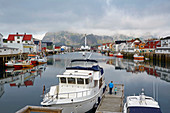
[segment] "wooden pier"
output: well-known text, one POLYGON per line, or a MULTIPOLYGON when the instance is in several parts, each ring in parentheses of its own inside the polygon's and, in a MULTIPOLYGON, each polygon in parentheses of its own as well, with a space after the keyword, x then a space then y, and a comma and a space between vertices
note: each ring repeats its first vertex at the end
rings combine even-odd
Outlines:
POLYGON ((121 113, 123 112, 123 108, 124 92, 124 85, 122 84, 114 84, 114 87, 116 87, 117 87, 117 91, 116 95, 114 92, 114 88, 113 87, 113 94, 109 94, 109 88, 108 86, 105 92, 102 97, 101 101, 96 111, 96 113, 121 113))
POLYGON ((16 112, 17 113, 25 113, 38 112, 52 113, 62 113, 62 109, 57 109, 54 107, 49 107, 35 106, 25 106, 25 107, 16 112))

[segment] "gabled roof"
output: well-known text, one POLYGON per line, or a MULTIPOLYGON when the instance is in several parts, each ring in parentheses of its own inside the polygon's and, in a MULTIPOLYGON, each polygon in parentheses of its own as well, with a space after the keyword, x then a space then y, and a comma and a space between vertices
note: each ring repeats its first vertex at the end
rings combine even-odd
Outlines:
POLYGON ((30 41, 32 37, 32 35, 26 35, 28 34, 24 35, 23 40, 24 41, 30 41))
POLYGON ((15 41, 15 38, 13 37, 18 36, 23 36, 23 41, 30 41, 32 39, 32 35, 30 34, 9 34, 7 41, 15 41))

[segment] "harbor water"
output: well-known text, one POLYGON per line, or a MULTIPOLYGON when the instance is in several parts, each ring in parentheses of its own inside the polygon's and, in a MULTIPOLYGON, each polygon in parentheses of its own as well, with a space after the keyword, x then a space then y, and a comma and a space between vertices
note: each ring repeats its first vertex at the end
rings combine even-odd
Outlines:
POLYGON ((31 69, 15 70, 11 68, 7 68, 1 67, 0 72, 0 113, 14 113, 18 110, 28 105, 34 105, 39 106, 42 99, 41 95, 43 94, 43 84, 47 89, 52 85, 58 84, 58 78, 55 76, 58 74, 62 74, 65 70, 66 67, 72 59, 76 59, 87 58, 98 60, 100 65, 104 68, 104 73, 106 83, 109 83, 112 79, 115 84, 124 84, 125 92, 125 98, 130 95, 138 95, 141 93, 141 89, 144 88, 145 94, 154 98, 159 104, 161 108, 162 113, 169 113, 170 111, 169 102, 170 104, 170 68, 169 64, 161 64, 161 62, 156 62, 147 61, 143 62, 124 59, 118 59, 114 57, 103 56, 98 53, 86 53, 85 58, 80 51, 76 53, 70 53, 62 54, 58 55, 48 56, 48 60, 47 64, 39 65, 31 69))

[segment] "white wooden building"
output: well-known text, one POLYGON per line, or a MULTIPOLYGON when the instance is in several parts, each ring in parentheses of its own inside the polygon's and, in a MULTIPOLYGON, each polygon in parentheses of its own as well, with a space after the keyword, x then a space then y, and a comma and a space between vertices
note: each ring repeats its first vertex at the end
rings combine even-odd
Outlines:
POLYGON ((25 34, 27 33, 23 34, 19 34, 17 33, 15 34, 9 34, 7 41, 8 42, 4 44, 6 45, 4 46, 14 48, 19 48, 19 52, 22 53, 29 53, 36 52, 36 46, 35 48, 36 44, 35 46, 33 39, 32 34, 25 34))
POLYGON ((168 54, 170 54, 170 36, 169 36, 167 37, 166 37, 162 39, 161 40, 161 47, 157 47, 155 51, 155 53, 168 54))
POLYGON ((3 36, 0 32, 0 55, 5 55, 14 54, 18 54, 19 53, 18 49, 19 50, 18 48, 4 47, 5 46, 3 42, 3 36))

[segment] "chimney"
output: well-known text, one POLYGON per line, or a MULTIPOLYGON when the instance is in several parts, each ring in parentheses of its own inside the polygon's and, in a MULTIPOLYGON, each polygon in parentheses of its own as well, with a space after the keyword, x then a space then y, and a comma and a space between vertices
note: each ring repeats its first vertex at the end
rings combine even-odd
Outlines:
POLYGON ((26 35, 26 33, 23 34, 26 35))
POLYGON ((18 32, 15 33, 18 35, 18 32))

